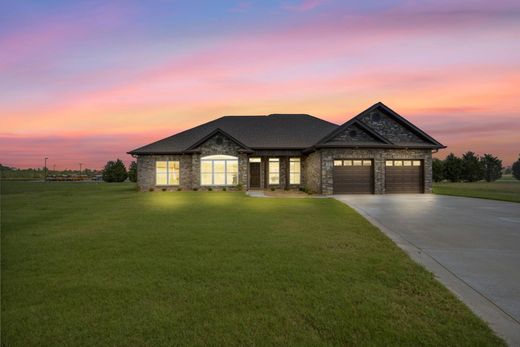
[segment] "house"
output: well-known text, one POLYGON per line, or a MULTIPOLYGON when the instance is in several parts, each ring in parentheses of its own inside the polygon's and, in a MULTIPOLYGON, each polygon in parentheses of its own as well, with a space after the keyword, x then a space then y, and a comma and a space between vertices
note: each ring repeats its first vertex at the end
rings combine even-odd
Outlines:
POLYGON ((131 151, 127 152, 137 158, 138 174, 138 185, 141 190, 159 189, 178 190, 235 188, 252 189, 294 189, 305 188, 313 192, 324 194, 375 193, 430 193, 432 185, 432 152, 446 147, 383 104, 377 103, 342 125, 337 125, 306 114, 273 114, 265 116, 225 116, 131 151))

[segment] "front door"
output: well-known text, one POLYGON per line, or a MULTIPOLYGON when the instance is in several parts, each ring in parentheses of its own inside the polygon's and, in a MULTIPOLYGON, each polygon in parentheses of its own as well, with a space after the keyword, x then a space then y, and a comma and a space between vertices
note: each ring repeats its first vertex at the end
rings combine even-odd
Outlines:
POLYGON ((250 168, 250 188, 260 188, 260 163, 258 162, 251 162, 250 164, 249 162, 250 168))

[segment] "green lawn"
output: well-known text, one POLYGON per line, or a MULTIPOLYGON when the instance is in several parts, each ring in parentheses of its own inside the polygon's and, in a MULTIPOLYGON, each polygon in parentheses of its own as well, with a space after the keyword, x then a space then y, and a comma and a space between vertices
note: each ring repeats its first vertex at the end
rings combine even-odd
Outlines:
POLYGON ((484 181, 476 182, 461 182, 455 183, 449 182, 433 183, 433 192, 437 194, 461 196, 499 200, 516 202, 520 202, 520 181, 515 179, 510 175, 509 175, 497 181, 489 183, 484 181))
POLYGON ((434 279, 432 275, 413 262, 385 236, 351 209, 333 199, 257 199, 230 192, 173 192, 137 193, 131 184, 122 184, 2 182, 1 304, 2 346, 61 346, 279 345, 318 346, 322 345, 493 346, 503 344, 484 323, 434 279))

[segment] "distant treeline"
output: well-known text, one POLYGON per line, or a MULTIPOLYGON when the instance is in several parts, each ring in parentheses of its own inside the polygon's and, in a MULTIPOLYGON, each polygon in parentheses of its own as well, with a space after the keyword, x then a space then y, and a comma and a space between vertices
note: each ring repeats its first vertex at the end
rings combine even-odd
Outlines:
POLYGON ((504 168, 500 159, 490 154, 478 155, 473 152, 469 151, 459 157, 451 153, 443 160, 436 158, 433 159, 432 168, 433 180, 436 182, 447 180, 453 182, 458 182, 462 181, 469 182, 474 182, 484 180, 488 182, 492 182, 502 177, 502 174, 512 174, 515 178, 520 179, 520 159, 514 163, 512 167, 504 168))
MULTIPOLYGON (((23 180, 40 179, 44 179, 45 175, 45 170, 42 168, 37 168, 21 169, 5 166, 0 163, 0 177, 3 179, 19 179, 23 180)), ((47 167, 47 176, 54 175, 60 176, 63 175, 80 175, 80 170, 49 170, 47 167)), ((81 170, 81 174, 90 177, 100 174, 100 171, 96 170, 87 169, 81 170)))

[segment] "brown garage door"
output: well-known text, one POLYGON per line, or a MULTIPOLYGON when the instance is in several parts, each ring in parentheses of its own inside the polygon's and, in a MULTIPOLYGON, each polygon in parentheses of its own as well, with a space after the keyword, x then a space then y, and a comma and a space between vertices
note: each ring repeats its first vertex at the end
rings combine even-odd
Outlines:
POLYGON ((423 163, 422 160, 387 160, 385 163, 385 193, 424 193, 423 163))
POLYGON ((333 177, 333 190, 335 194, 354 193, 362 194, 363 193, 373 193, 374 189, 373 170, 372 160, 334 160, 333 177))

